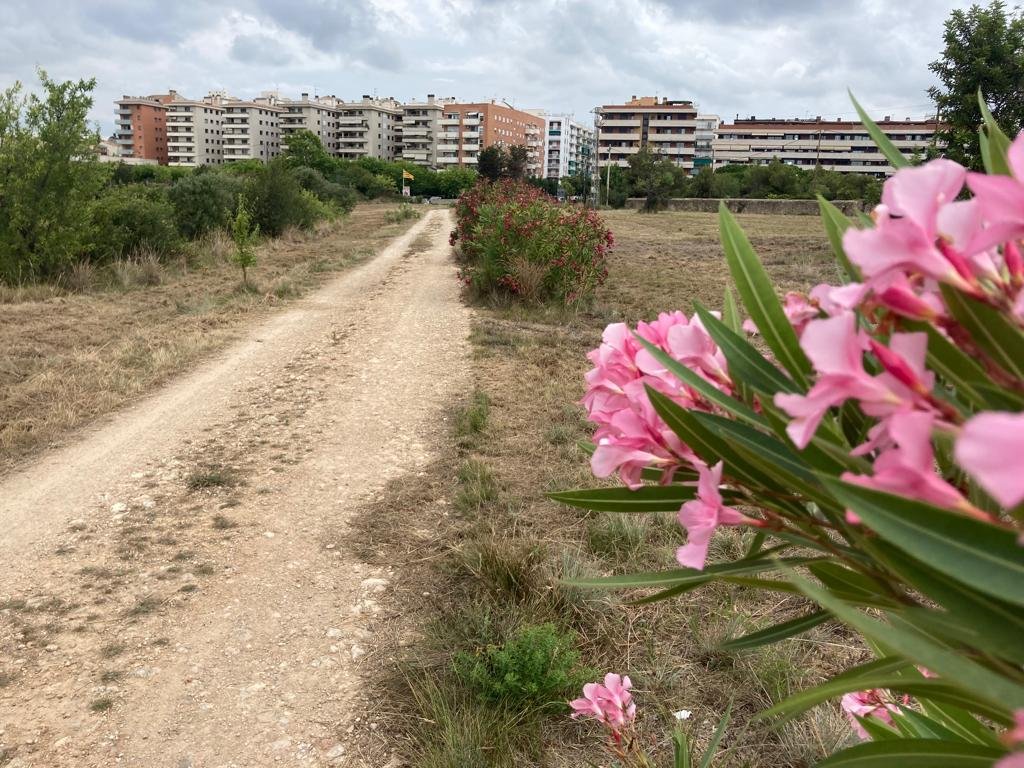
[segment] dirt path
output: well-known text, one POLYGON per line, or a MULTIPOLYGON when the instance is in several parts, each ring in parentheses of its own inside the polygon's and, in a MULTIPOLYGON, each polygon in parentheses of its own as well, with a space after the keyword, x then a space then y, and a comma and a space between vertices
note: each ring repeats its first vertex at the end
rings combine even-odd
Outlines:
POLYGON ((401 573, 401 568, 377 570, 359 562, 346 544, 346 519, 389 479, 425 466, 447 402, 464 387, 468 315, 460 303, 447 243, 450 213, 435 210, 376 257, 274 318, 219 359, 96 428, 78 443, 48 455, 0 484, 0 766, 147 766, 361 766, 358 738, 361 704, 374 694, 361 686, 359 664, 374 653, 374 629, 381 616, 377 599, 401 573))

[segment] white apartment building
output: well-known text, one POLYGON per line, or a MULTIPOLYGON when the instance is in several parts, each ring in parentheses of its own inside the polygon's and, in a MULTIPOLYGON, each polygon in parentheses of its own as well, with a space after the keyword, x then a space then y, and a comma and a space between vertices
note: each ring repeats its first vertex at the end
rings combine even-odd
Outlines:
POLYGON ((539 110, 533 113, 545 118, 544 137, 544 145, 542 155, 543 163, 541 173, 542 178, 555 179, 585 173, 593 175, 596 171, 596 142, 594 128, 574 121, 572 114, 554 114, 550 115, 539 110))
POLYGON ((166 121, 168 141, 168 165, 191 167, 222 164, 224 160, 224 144, 223 125, 225 108, 220 104, 221 96, 214 93, 199 101, 182 99, 175 91, 170 92, 175 99, 167 103, 166 121))
MULTIPOLYGON (((719 168, 729 164, 768 165, 775 157, 785 163, 810 169, 820 165, 824 169, 847 173, 863 173, 884 177, 895 172, 859 121, 841 120, 824 120, 820 117, 805 119, 760 119, 752 117, 720 125, 714 144, 714 167, 719 168)), ((877 123, 882 131, 903 154, 910 156, 923 153, 936 142, 935 134, 945 127, 934 118, 894 120, 888 115, 877 123)))
POLYGON ((721 121, 719 115, 709 114, 698 114, 696 118, 694 159, 693 163, 695 171, 705 167, 714 167, 714 144, 721 121))
POLYGON ((437 169, 438 164, 438 151, 440 124, 444 111, 444 106, 452 100, 437 99, 434 94, 428 94, 426 102, 403 103, 399 134, 401 147, 400 159, 437 169))
POLYGON ((342 159, 353 160, 362 157, 373 157, 391 161, 400 155, 400 129, 403 112, 402 105, 393 98, 376 98, 363 94, 361 101, 339 103, 336 121, 335 154, 342 159))
POLYGON ((282 151, 287 149, 287 137, 298 130, 307 130, 317 136, 326 150, 333 154, 337 148, 337 121, 339 100, 332 96, 325 96, 310 98, 308 93, 302 93, 299 100, 282 99, 276 95, 264 94, 264 98, 272 99, 272 103, 284 110, 279 117, 280 140, 282 151))
POLYGON ((223 128, 224 132, 224 162, 231 162, 252 159, 268 162, 281 153, 281 142, 280 119, 282 114, 287 113, 285 109, 273 103, 276 99, 262 97, 255 101, 244 101, 232 100, 224 102, 223 128))

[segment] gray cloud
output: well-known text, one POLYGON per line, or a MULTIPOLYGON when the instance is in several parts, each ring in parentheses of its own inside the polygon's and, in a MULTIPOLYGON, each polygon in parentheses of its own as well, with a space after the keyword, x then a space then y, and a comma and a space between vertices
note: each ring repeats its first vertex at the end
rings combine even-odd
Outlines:
POLYGON ((574 112, 584 118, 596 104, 618 102, 634 94, 694 99, 702 109, 723 115, 853 117, 846 90, 849 86, 877 114, 924 115, 930 107, 925 90, 933 81, 926 65, 940 53, 942 23, 952 8, 967 6, 971 0, 852 0, 843 4, 821 0, 759 0, 728 4, 713 0, 278 0, 240 0, 228 5, 209 0, 173 2, 166 0, 7 0, 0 5, 0 84, 19 79, 32 84, 37 63, 59 78, 98 77, 94 117, 110 130, 113 99, 124 93, 151 93, 171 88, 197 96, 216 86, 246 97, 275 86, 283 92, 315 91, 353 98, 367 92, 419 99, 429 92, 473 100, 502 97, 522 107, 574 112))

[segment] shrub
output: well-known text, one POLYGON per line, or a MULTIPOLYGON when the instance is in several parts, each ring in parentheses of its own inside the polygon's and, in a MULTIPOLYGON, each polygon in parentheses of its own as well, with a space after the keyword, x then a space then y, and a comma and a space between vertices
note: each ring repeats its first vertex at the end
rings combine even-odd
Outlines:
POLYGON ((417 219, 421 216, 421 212, 408 203, 401 203, 397 209, 387 211, 384 216, 384 222, 390 224, 403 222, 412 219, 417 219))
POLYGON ((181 179, 169 190, 168 197, 174 208, 176 222, 179 230, 183 236, 193 239, 213 230, 227 226, 236 207, 241 185, 236 177, 218 172, 206 172, 187 176, 181 179))
POLYGON ((317 169, 303 166, 293 169, 292 174, 300 187, 316 196, 320 201, 330 204, 337 213, 348 213, 353 209, 357 200, 357 195, 352 188, 327 180, 317 169))
MULTIPOLYGON (((906 756, 928 765, 1021 765, 1024 742, 1024 685, 1021 635, 1024 625, 1024 355, 1024 131, 1011 143, 982 104, 986 176, 941 158, 914 169, 872 122, 864 120, 896 170, 872 219, 854 222, 822 200, 823 222, 847 283, 778 297, 757 254, 725 206, 719 216, 726 261, 751 323, 745 323, 729 293, 719 315, 697 304, 693 318, 673 311, 634 328, 610 325, 592 361, 584 404, 596 427, 592 469, 602 479, 617 472, 629 490, 608 487, 554 496, 582 508, 629 512, 676 511, 687 540, 675 553, 679 568, 659 573, 575 581, 576 585, 657 589, 648 600, 666 599, 713 581, 805 597, 811 605, 723 645, 725 652, 755 648, 803 634, 826 622, 841 623, 879 657, 777 703, 762 715, 787 719, 829 699, 838 699, 860 739, 871 739, 827 760, 828 765, 898 765, 906 756), (707 567, 710 543, 721 525, 751 530, 745 554, 707 567), (974 198, 957 200, 969 188, 974 198)), ((591 686, 578 708, 608 724, 611 697, 591 686)), ((615 743, 629 743, 629 730, 614 730, 615 743)))
POLYGON ((260 229, 259 225, 253 223, 247 204, 243 201, 239 206, 232 225, 232 237, 235 247, 231 257, 233 262, 242 269, 243 277, 243 285, 248 285, 247 276, 247 269, 254 265, 256 260, 255 253, 255 243, 259 236, 260 229))
POLYGON ((559 204, 536 187, 515 181, 481 182, 461 195, 456 206, 457 228, 452 234, 451 243, 461 243, 462 278, 478 295, 505 294, 522 298, 576 305, 587 299, 606 277, 606 256, 612 244, 612 235, 595 212, 559 204))
POLYGON ((579 654, 575 649, 577 639, 574 634, 561 631, 553 624, 521 627, 505 644, 490 646, 477 653, 459 652, 454 659, 455 669, 461 680, 485 701, 521 711, 559 710, 564 708, 566 698, 586 677, 588 672, 579 668, 579 654))
POLYGON ((249 202, 252 219, 258 226, 262 235, 277 236, 290 226, 309 230, 323 214, 323 209, 314 204, 315 195, 305 194, 283 156, 273 160, 262 170, 249 175, 245 196, 249 202))
POLYGON ((140 185, 126 185, 110 189, 92 204, 90 211, 92 241, 89 251, 93 259, 103 261, 129 257, 142 249, 163 257, 174 251, 180 244, 174 217, 174 209, 167 200, 162 190, 146 188, 140 185))

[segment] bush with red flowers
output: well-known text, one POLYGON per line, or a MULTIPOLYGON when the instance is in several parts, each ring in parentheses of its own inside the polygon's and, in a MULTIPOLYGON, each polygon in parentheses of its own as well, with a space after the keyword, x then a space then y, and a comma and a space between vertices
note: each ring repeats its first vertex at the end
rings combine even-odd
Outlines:
POLYGON ((456 206, 457 225, 451 236, 451 244, 458 244, 462 265, 460 277, 479 296, 510 295, 526 301, 538 301, 577 305, 588 299, 607 276, 606 260, 614 238, 596 212, 560 204, 537 187, 514 181, 491 182, 482 181, 461 195, 456 206))

